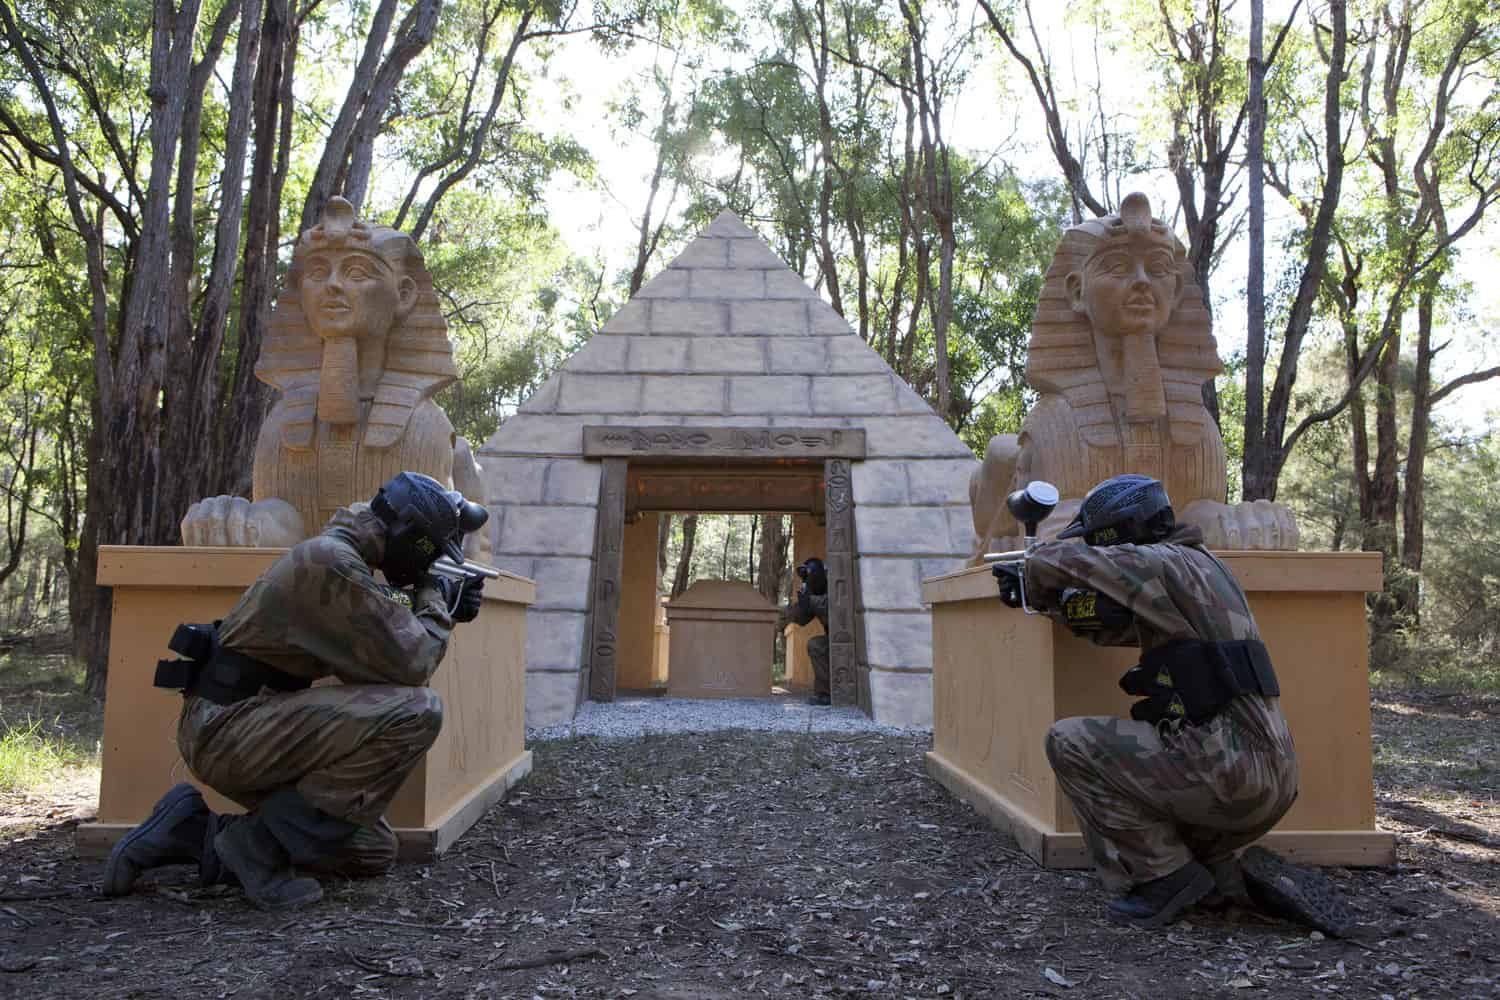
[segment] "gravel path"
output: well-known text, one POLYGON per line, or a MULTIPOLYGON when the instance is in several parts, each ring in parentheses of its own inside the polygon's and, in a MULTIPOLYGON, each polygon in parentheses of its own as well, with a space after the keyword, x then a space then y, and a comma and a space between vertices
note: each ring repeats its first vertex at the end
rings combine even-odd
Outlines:
POLYGON ((587 736, 609 738, 635 738, 650 734, 701 733, 735 729, 768 732, 851 733, 894 733, 914 732, 874 722, 854 707, 813 707, 802 694, 778 693, 766 699, 676 699, 661 697, 623 697, 612 703, 585 701, 573 721, 528 731, 528 742, 587 736))

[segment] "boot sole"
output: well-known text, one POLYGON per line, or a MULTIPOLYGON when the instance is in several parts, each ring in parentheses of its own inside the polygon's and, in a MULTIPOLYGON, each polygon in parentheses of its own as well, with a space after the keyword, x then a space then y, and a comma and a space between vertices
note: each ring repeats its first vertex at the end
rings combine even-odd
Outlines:
POLYGON ((1355 922, 1347 904, 1328 881, 1316 872, 1296 866, 1263 848, 1251 846, 1240 858, 1247 886, 1256 902, 1275 915, 1312 927, 1329 935, 1347 939, 1354 930, 1355 922))
POLYGON ((140 871, 127 874, 122 868, 125 863, 123 855, 139 839, 152 833, 163 824, 174 825, 194 812, 196 808, 193 801, 199 794, 192 784, 180 783, 167 792, 147 820, 121 837, 112 849, 106 864, 101 890, 105 897, 115 897, 129 894, 140 871))
POLYGON ((1110 910, 1111 919, 1148 929, 1155 929, 1168 925, 1177 919, 1184 911, 1209 895, 1214 891, 1216 884, 1212 876, 1206 869, 1202 869, 1159 910, 1148 918, 1135 918, 1110 910))

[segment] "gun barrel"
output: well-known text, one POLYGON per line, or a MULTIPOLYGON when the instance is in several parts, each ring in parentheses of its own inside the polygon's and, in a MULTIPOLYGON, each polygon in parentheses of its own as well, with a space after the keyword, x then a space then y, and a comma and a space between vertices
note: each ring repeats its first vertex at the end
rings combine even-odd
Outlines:
POLYGON ((1002 561, 1015 561, 1022 560, 1028 554, 1026 549, 999 552, 993 552, 985 553, 982 558, 985 562, 1002 561))
POLYGON ((459 564, 446 557, 440 557, 431 564, 430 571, 445 576, 456 578, 479 576, 488 579, 498 578, 501 574, 499 570, 485 565, 469 561, 459 564))

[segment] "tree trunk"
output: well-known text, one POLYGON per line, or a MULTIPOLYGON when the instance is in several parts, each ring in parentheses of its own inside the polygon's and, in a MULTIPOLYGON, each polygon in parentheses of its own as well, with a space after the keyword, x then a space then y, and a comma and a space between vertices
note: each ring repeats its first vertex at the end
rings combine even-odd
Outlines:
POLYGON ((1397 613, 1413 626, 1418 625, 1420 612, 1420 586, 1424 539, 1424 512, 1425 462, 1429 445, 1431 402, 1432 331, 1435 290, 1428 284, 1418 295, 1417 353, 1412 394, 1412 408, 1402 502, 1402 535, 1400 561, 1403 572, 1397 581, 1394 595, 1397 613))
POLYGON ((301 215, 300 228, 306 228, 318 219, 328 198, 337 193, 337 179, 344 170, 354 130, 379 68, 382 53, 398 4, 398 0, 381 0, 372 20, 362 55, 356 67, 343 104, 328 132, 323 152, 308 190, 301 215))
POLYGON ((398 85, 411 61, 425 49, 433 37, 442 5, 441 0, 417 0, 402 22, 390 51, 382 62, 367 95, 349 142, 348 165, 344 175, 344 194, 358 212, 363 205, 373 161, 373 143, 386 124, 386 115, 398 85))
MULTIPOLYGON (((1068 184, 1073 208, 1073 223, 1082 221, 1080 208, 1085 205, 1095 217, 1109 214, 1108 206, 1091 193, 1081 162, 1071 152, 1050 72, 1050 64, 1045 56, 1040 60, 1040 68, 1020 50, 1011 32, 987 0, 978 0, 991 26, 1013 58, 1024 69, 1043 112, 1051 149, 1068 184)), ((1030 20, 1030 11, 1028 6, 1026 14, 1030 20)))
MULTIPOLYGON (((195 228, 196 165, 201 137, 199 117, 203 92, 218 59, 228 24, 216 24, 211 43, 192 71, 190 109, 184 120, 178 187, 173 223, 171 346, 163 395, 167 403, 162 438, 163 466, 177 471, 163 478, 156 502, 153 537, 175 542, 179 524, 189 505, 209 492, 213 477, 211 458, 220 401, 219 360, 236 277, 244 192, 243 178, 253 92, 253 74, 261 31, 262 0, 244 0, 230 89, 212 256, 196 326, 191 318, 191 286, 199 277, 195 228)), ((239 5, 229 3, 220 14, 229 13, 239 5)))
POLYGON ((668 561, 668 551, 672 529, 672 513, 661 513, 659 517, 657 554, 657 574, 658 580, 665 579, 668 561))
POLYGON ((1359 522, 1362 526, 1367 525, 1373 517, 1373 485, 1369 464, 1369 444, 1366 408, 1362 389, 1356 384, 1359 350, 1356 327, 1352 320, 1346 320, 1345 335, 1346 378, 1354 390, 1349 405, 1352 472, 1357 491, 1359 522))
POLYGON ((293 117, 293 82, 299 33, 287 0, 267 0, 253 96, 254 152, 248 195, 237 326, 237 351, 222 425, 212 493, 250 495, 254 447, 270 401, 271 389, 253 375, 274 302, 277 254, 280 237, 281 198, 289 167, 293 117))
POLYGON ((785 572, 785 541, 784 518, 780 515, 765 515, 763 519, 763 529, 760 536, 758 572, 755 577, 756 587, 760 594, 773 604, 779 603, 782 578, 785 572))
POLYGON ((1364 526, 1363 551, 1381 551, 1384 555, 1385 587, 1372 601, 1370 620, 1373 646, 1379 649, 1401 626, 1395 596, 1395 584, 1401 572, 1398 552, 1396 519, 1400 503, 1398 469, 1397 406, 1400 336, 1397 331, 1386 343, 1376 369, 1375 398, 1376 449, 1373 474, 1371 478, 1370 513, 1364 526))
MULTIPOLYGON (((952 180, 947 148, 941 134, 941 94, 938 82, 932 79, 925 47, 925 28, 920 11, 908 0, 902 0, 900 6, 906 24, 920 135, 921 180, 922 202, 938 236, 938 281, 935 289, 929 284, 930 244, 925 238, 918 246, 918 286, 927 293, 915 296, 913 318, 920 312, 920 307, 925 301, 933 324, 935 397, 937 414, 946 422, 951 422, 951 389, 948 330, 952 306, 953 260, 956 250, 952 180)), ((914 341, 914 324, 907 337, 914 341)))
POLYGON ((729 579, 728 566, 733 527, 735 522, 732 515, 723 521, 725 531, 723 544, 721 552, 721 568, 720 579, 729 579))
MULTIPOLYGON (((1347 0, 1328 0, 1331 27, 1324 97, 1323 138, 1327 161, 1318 206, 1310 227, 1304 267, 1286 324, 1277 372, 1268 402, 1265 396, 1264 336, 1257 344, 1247 344, 1246 407, 1242 469, 1242 495, 1244 500, 1275 499, 1280 476, 1288 451, 1311 422, 1304 420, 1290 436, 1286 435, 1286 425, 1296 380, 1301 349, 1312 318, 1312 310, 1324 276, 1333 223, 1341 192, 1344 164, 1341 98, 1347 37, 1347 0), (1247 363, 1252 355, 1261 358, 1258 364, 1247 363)), ((1336 415, 1340 408, 1322 416, 1324 420, 1336 415)))
POLYGON ((834 177, 838 171, 837 160, 834 148, 832 115, 827 96, 830 59, 830 49, 826 0, 816 0, 817 22, 816 39, 800 2, 793 0, 793 8, 813 65, 814 93, 818 108, 819 146, 822 165, 818 194, 818 227, 815 239, 819 270, 833 310, 841 316, 845 314, 836 259, 830 234, 833 211, 834 177))
POLYGON ((746 552, 747 558, 747 580, 753 582, 756 578, 756 545, 761 517, 750 515, 750 529, 746 552))
MULTIPOLYGON (((161 394, 166 383, 171 281, 171 217, 174 170, 184 138, 196 143, 198 136, 184 137, 183 129, 191 97, 194 39, 199 11, 199 0, 184 0, 177 10, 169 0, 156 0, 153 9, 150 72, 147 96, 151 100, 150 174, 141 215, 140 242, 131 266, 129 298, 125 305, 117 348, 113 355, 115 391, 102 401, 105 428, 98 469, 91 466, 90 493, 101 490, 111 498, 106 513, 101 512, 101 542, 123 544, 164 544, 177 539, 158 533, 157 501, 160 496, 163 454, 161 394)), ((177 177, 177 183, 193 185, 194 177, 177 177)))
POLYGON ((698 515, 689 513, 682 520, 683 542, 671 589, 671 598, 676 599, 689 587, 698 515))
POLYGON ((675 105, 669 92, 663 95, 663 105, 656 137, 656 156, 645 205, 640 218, 636 257, 628 282, 628 297, 634 297, 643 285, 647 267, 658 246, 669 212, 664 211, 660 220, 653 227, 652 220, 655 204, 668 164, 670 131, 675 117, 675 105))
MULTIPOLYGON (((78 554, 69 583, 69 594, 72 617, 74 657, 85 664, 85 693, 100 701, 104 699, 112 600, 112 589, 96 585, 100 537, 101 509, 104 505, 104 493, 90 488, 85 494, 85 505, 78 554)), ((93 427, 86 449, 89 467, 93 467, 101 447, 102 428, 99 409, 95 403, 93 427)))

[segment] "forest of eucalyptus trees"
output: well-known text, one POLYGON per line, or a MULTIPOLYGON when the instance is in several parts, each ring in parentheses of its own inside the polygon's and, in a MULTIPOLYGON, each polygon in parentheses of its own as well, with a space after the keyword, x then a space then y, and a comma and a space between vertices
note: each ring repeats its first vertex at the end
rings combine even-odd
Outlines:
MULTIPOLYGON (((1500 192, 1500 15, 1488 0, 1137 0, 1043 4, 1022 0, 119 0, 0 0, 0 611, 0 642, 65 625, 99 692, 107 640, 107 594, 92 584, 99 544, 173 544, 186 505, 206 494, 248 491, 251 449, 270 392, 252 373, 291 241, 334 193, 422 241, 464 373, 441 400, 461 432, 480 441, 723 207, 739 212, 976 449, 1025 415, 1024 346, 1042 277, 1061 229, 1146 189, 1181 237, 1214 319, 1227 372, 1204 392, 1231 449, 1233 490, 1292 503, 1302 517, 1306 545, 1384 551, 1388 586, 1371 604, 1379 665, 1419 675, 1440 660, 1500 685, 1500 529, 1481 513, 1500 509, 1500 446, 1476 385, 1499 375, 1496 202, 1500 192), (578 201, 595 203, 596 232, 581 232, 578 201)), ((724 534, 719 563, 764 569, 785 547, 776 518, 732 554, 724 534)), ((675 554, 691 546, 679 517, 662 548, 675 554)))

